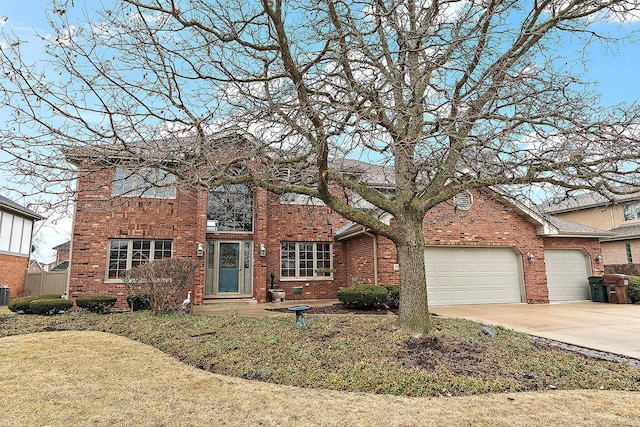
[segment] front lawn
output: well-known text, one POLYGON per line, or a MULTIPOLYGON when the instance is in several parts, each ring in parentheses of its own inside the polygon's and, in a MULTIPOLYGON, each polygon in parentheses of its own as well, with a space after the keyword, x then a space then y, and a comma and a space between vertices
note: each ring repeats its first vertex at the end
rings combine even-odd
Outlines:
POLYGON ((591 389, 640 390, 640 369, 634 366, 591 359, 534 341, 525 335, 497 327, 498 335, 492 338, 482 333, 478 323, 465 320, 434 318, 436 329, 431 335, 419 338, 412 337, 394 327, 392 316, 307 316, 307 328, 295 330, 293 316, 254 318, 227 316, 210 317, 181 314, 155 316, 147 312, 105 315, 78 313, 50 316, 0 314, 0 336, 46 331, 73 330, 103 331, 127 337, 153 346, 192 366, 220 374, 274 383, 328 389, 411 396, 468 395, 485 393, 559 389, 591 389))

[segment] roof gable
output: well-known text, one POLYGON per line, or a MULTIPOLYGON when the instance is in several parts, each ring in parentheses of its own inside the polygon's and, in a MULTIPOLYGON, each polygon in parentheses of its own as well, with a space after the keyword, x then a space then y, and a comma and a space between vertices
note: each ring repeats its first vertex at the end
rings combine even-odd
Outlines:
POLYGON ((0 209, 14 214, 18 216, 30 219, 35 221, 44 219, 44 217, 3 196, 0 195, 0 209))

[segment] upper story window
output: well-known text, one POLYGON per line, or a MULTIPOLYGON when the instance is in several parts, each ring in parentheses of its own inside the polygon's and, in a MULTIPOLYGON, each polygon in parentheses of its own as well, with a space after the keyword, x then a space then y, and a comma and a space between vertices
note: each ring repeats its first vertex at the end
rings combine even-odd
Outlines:
POLYGON ((158 168, 146 168, 132 169, 121 167, 115 167, 112 191, 112 196, 138 197, 161 198, 175 198, 176 194, 176 176, 158 168))
POLYGON ((253 193, 247 185, 241 184, 226 184, 216 188, 209 192, 207 203, 207 231, 212 232, 249 232, 253 231, 253 193))
POLYGON ((284 193, 280 198, 280 203, 283 204, 307 205, 318 206, 324 206, 325 204, 321 199, 306 195, 294 193, 284 193))
POLYGON ((155 260, 172 257, 172 240, 143 240, 121 239, 114 239, 109 241, 108 265, 107 270, 107 279, 122 279, 123 275, 125 271, 150 261, 155 260))
POLYGON ((623 216, 624 221, 629 221, 640 220, 640 202, 633 203, 629 203, 622 206, 623 216))
POLYGON ((31 238, 33 226, 33 221, 5 212, 0 212, 0 252, 10 253, 28 256, 31 252, 31 238))

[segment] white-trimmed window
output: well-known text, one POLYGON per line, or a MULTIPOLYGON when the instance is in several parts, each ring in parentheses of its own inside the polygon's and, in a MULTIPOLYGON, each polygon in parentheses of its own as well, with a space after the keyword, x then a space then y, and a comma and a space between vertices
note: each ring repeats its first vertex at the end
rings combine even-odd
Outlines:
POLYGON ((623 216, 624 221, 631 221, 640 220, 640 202, 633 203, 629 203, 622 206, 623 216))
POLYGON ((176 176, 158 168, 145 168, 133 169, 122 167, 116 167, 114 173, 112 192, 113 196, 137 197, 158 198, 175 198, 176 194, 176 176))
POLYGON ((281 266, 280 277, 284 279, 312 279, 333 278, 332 261, 332 248, 330 243, 305 242, 281 242, 281 266))
POLYGON ((130 239, 113 239, 109 240, 108 251, 108 256, 107 279, 121 279, 125 271, 149 261, 172 257, 172 240, 152 240, 130 239))

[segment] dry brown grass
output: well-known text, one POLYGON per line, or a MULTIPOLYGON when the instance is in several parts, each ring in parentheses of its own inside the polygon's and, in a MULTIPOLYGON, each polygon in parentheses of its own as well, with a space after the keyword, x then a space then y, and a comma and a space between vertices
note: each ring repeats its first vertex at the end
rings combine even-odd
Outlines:
POLYGON ((0 381, 2 392, 2 426, 129 425, 152 426, 248 425, 317 426, 538 426, 547 425, 596 426, 640 426, 640 393, 609 391, 556 391, 502 394, 447 398, 411 398, 289 387, 215 375, 186 365, 149 346, 118 336, 97 332, 63 331, 0 338, 0 381))

